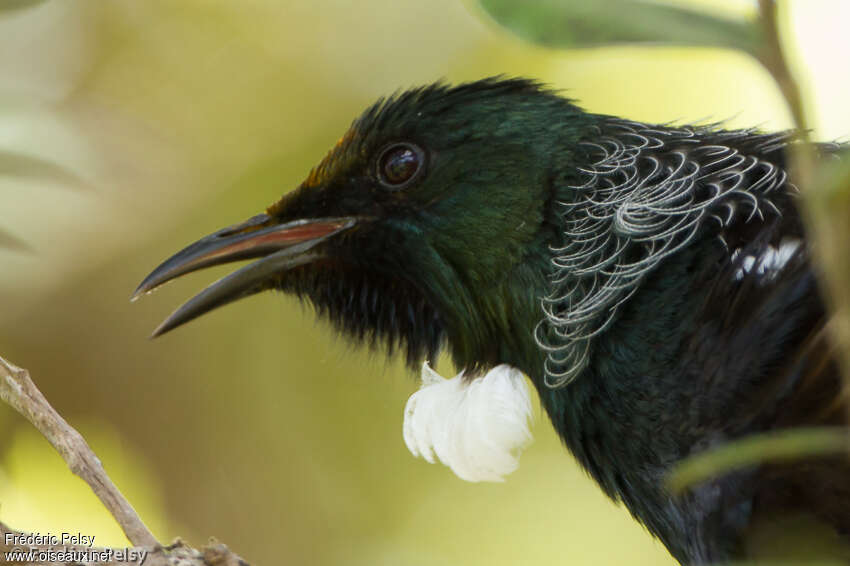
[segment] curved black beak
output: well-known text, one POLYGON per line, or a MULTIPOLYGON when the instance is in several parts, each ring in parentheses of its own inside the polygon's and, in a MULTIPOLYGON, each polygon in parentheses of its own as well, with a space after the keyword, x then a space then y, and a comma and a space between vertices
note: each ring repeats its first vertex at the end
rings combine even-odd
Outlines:
POLYGON ((258 257, 262 258, 215 282, 178 308, 153 332, 152 337, 158 336, 218 307, 269 288, 274 276, 293 268, 314 261, 323 255, 315 246, 328 238, 353 226, 358 221, 354 217, 302 219, 280 224, 267 214, 260 214, 243 223, 217 231, 188 246, 165 261, 144 279, 132 296, 133 300, 182 275, 210 266, 258 257))

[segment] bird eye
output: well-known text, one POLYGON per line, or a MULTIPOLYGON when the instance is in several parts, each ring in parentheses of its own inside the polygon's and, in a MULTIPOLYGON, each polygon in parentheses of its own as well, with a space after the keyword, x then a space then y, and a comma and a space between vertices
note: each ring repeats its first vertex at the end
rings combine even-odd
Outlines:
POLYGON ((406 143, 392 144, 382 151, 377 162, 378 178, 387 188, 398 190, 410 184, 418 175, 422 171, 425 159, 422 149, 412 144, 406 143))

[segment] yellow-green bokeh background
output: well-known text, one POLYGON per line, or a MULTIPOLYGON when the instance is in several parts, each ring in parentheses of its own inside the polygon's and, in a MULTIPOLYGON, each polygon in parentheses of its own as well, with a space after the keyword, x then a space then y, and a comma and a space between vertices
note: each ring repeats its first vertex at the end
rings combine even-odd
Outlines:
MULTIPOLYGON (((181 536, 198 545, 213 534, 255 564, 371 565, 670 564, 672 559, 622 509, 607 501, 572 461, 537 410, 534 441, 517 472, 501 485, 467 485, 444 468, 411 458, 401 438, 402 408, 417 385, 399 362, 350 347, 291 298, 267 293, 221 310, 153 342, 146 335, 173 307, 229 268, 188 277, 133 305, 127 299, 139 280, 162 259, 195 238, 256 213, 298 183, 366 104, 396 89, 440 79, 458 81, 498 74, 533 76, 558 87, 589 110, 649 121, 703 121, 728 119, 731 126, 789 127, 787 112, 765 72, 744 55, 706 49, 624 48, 564 52, 529 46, 488 22, 472 3, 453 0, 290 1, 136 0, 52 0, 0 16, 0 151, 14 151, 60 163, 80 177, 72 184, 50 176, 0 173, 0 226, 31 247, 29 251, 0 249, 0 354, 27 368, 56 407, 86 435, 109 471, 163 542, 181 536)), ((43 439, 9 409, 0 406, 0 520, 22 530, 95 534, 97 544, 124 546, 123 536, 81 481, 73 477, 43 439)), ((816 137, 830 139, 850 135, 850 42, 846 34, 850 13, 846 0, 802 0, 782 3, 790 49, 805 86, 816 137)), ((740 14, 752 9, 752 1, 703 1, 698 4, 740 14)))

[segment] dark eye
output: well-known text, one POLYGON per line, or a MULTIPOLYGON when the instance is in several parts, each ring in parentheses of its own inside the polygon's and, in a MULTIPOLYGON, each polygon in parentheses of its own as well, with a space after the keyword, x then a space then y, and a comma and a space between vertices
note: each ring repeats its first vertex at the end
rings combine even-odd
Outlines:
POLYGON ((379 180, 388 188, 396 190, 405 187, 418 177, 424 166, 424 152, 417 146, 407 143, 397 143, 389 146, 382 151, 377 162, 377 171, 379 180))

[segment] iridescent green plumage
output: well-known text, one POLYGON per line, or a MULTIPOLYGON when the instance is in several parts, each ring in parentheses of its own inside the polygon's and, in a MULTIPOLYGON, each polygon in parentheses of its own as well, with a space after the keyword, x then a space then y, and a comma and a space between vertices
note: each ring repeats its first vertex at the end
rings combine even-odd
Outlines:
POLYGON ((621 501, 684 563, 707 563, 745 556, 744 538, 757 522, 787 513, 809 513, 845 532, 850 528, 848 480, 821 485, 818 479, 844 477, 849 470, 844 462, 822 461, 805 468, 768 466, 718 478, 677 499, 666 491, 665 476, 681 458, 730 439, 776 427, 845 422, 836 402, 841 383, 821 332, 826 317, 809 261, 794 188, 786 181, 784 148, 794 137, 710 128, 653 126, 584 112, 570 102, 530 81, 489 79, 456 87, 434 85, 401 93, 368 108, 302 185, 258 218, 184 250, 149 276, 139 289, 145 291, 188 270, 223 261, 248 253, 264 257, 256 271, 234 276, 179 311, 165 324, 168 329, 219 305, 264 289, 277 288, 307 298, 346 335, 401 346, 416 364, 445 346, 458 366, 473 374, 506 363, 529 375, 554 426, 572 452, 611 497, 621 501), (403 167, 385 168, 385 155, 405 155, 403 167), (268 265, 282 267, 267 277, 257 278, 268 265))

